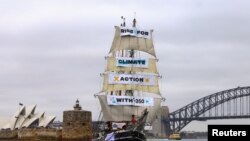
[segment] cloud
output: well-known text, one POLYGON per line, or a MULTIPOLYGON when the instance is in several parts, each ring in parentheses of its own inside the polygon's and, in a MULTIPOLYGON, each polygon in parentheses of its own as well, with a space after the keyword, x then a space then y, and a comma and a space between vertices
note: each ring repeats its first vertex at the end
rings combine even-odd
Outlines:
POLYGON ((201 1, 195 0, 187 1, 183 0, 137 1, 118 2, 114 1, 69 1, 65 0, 55 1, 31 1, 27 2, 13 1, 0 1, 0 95, 1 103, 0 110, 2 116, 11 116, 18 107, 18 103, 22 102, 26 105, 37 104, 42 111, 47 111, 51 115, 55 115, 61 120, 63 111, 71 108, 78 97, 84 110, 92 110, 94 120, 99 113, 98 101, 93 95, 101 90, 102 79, 99 74, 104 71, 105 63, 104 58, 108 53, 114 34, 114 25, 119 25, 121 21, 120 16, 125 16, 127 25, 131 24, 135 11, 139 28, 153 28, 155 45, 157 56, 160 60, 158 66, 163 78, 160 83, 163 96, 167 99, 166 103, 172 111, 199 98, 226 89, 248 85, 250 66, 248 66, 250 37, 249 21, 249 1, 243 0, 239 2, 231 0, 209 0, 201 1))

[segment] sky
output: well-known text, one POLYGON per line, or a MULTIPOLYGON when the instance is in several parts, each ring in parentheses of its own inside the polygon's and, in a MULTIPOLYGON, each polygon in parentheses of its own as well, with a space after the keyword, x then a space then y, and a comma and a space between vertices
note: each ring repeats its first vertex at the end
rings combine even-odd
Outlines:
MULTIPOLYGON (((0 117, 11 117, 17 109, 20 102, 27 106, 37 104, 37 111, 43 111, 48 115, 55 115, 58 120, 62 120, 62 111, 71 109, 78 98, 83 109, 92 111, 93 120, 97 119, 100 109, 98 101, 93 95, 101 91, 101 80, 100 73, 104 72, 105 62, 104 57, 108 54, 114 35, 114 26, 122 23, 121 16, 125 16, 127 25, 132 24, 132 19, 136 17, 139 27, 146 29, 154 29, 154 42, 157 58, 159 59, 158 66, 159 71, 163 77, 160 81, 160 89, 162 94, 166 99, 164 105, 168 106, 172 112, 204 96, 240 86, 249 86, 250 74, 249 56, 250 48, 250 0, 158 0, 154 1, 146 0, 132 0, 120 1, 114 0, 104 1, 94 0, 90 1, 74 0, 22 0, 0 0, 0 117)), ((186 130, 205 130, 207 124, 194 122, 186 127, 186 130)), ((244 119, 236 122, 247 123, 244 119)))

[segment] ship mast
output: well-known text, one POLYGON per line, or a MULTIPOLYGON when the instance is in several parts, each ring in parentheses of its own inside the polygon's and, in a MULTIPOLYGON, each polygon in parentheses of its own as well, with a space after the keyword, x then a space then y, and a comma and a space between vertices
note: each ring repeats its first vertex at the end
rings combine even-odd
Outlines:
MULTIPOLYGON (((134 49, 131 49, 129 52, 129 57, 134 58, 134 56, 135 52, 134 49)), ((134 90, 127 90, 126 93, 128 93, 133 96, 134 96, 134 90)), ((131 27, 136 28, 136 20, 134 17, 133 22, 133 26, 131 27)), ((131 70, 129 73, 132 74, 133 67, 132 65, 131 70)))
POLYGON ((123 23, 121 23, 121 27, 125 27, 126 25, 125 21, 125 17, 121 16, 121 18, 123 21, 123 23))
POLYGON ((133 22, 133 26, 135 29, 136 25, 136 19, 134 17, 133 22))
MULTIPOLYGON (((131 49, 129 57, 133 58, 134 57, 134 53, 135 53, 134 49, 131 49)), ((133 28, 136 28, 136 19, 134 17, 133 22, 133 28)))

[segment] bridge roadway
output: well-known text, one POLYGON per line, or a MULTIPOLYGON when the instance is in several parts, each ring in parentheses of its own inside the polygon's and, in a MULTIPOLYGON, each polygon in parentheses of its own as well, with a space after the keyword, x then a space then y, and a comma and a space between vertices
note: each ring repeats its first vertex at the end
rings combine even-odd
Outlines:
POLYGON ((215 119, 231 119, 250 118, 250 88, 249 86, 247 87, 239 87, 219 92, 206 96, 195 101, 169 114, 162 122, 165 124, 167 131, 166 131, 168 135, 174 132, 178 132, 182 129, 193 120, 203 121, 215 119))
MULTIPOLYGON (((218 116, 204 117, 192 117, 188 119, 190 120, 194 121, 192 120, 203 121, 211 120, 218 119, 241 119, 242 117, 242 119, 246 118, 250 118, 250 115, 240 115, 236 116, 218 116)), ((184 118, 179 118, 174 120, 170 119, 170 121, 178 121, 187 120, 184 118)))

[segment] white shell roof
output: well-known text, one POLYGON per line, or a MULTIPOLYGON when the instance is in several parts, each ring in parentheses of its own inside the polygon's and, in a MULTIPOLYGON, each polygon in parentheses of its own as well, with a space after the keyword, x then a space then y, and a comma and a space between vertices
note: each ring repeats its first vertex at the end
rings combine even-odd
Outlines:
POLYGON ((41 127, 46 127, 52 122, 53 122, 56 117, 54 116, 45 116, 45 113, 43 112, 35 112, 36 108, 36 105, 31 105, 33 106, 26 106, 28 107, 23 106, 19 107, 17 111, 6 123, 1 125, 0 130, 3 129, 9 129, 13 130, 19 128, 28 128, 33 123, 38 120, 39 122, 38 126, 41 127))
POLYGON ((53 122, 56 117, 54 116, 46 116, 42 117, 39 121, 39 127, 46 127, 52 122, 53 122))
POLYGON ((25 107, 21 106, 23 107, 19 107, 19 108, 11 119, 9 124, 10 126, 8 127, 12 130, 15 129, 16 123, 17 123, 19 118, 22 112, 23 114, 25 111, 25 107))
POLYGON ((33 114, 31 117, 26 119, 23 124, 22 127, 28 127, 37 120, 38 120, 44 115, 44 111, 42 114, 42 112, 38 112, 38 113, 33 114))
POLYGON ((26 110, 25 117, 31 116, 29 115, 34 114, 36 106, 37 105, 34 105, 26 107, 26 110))

